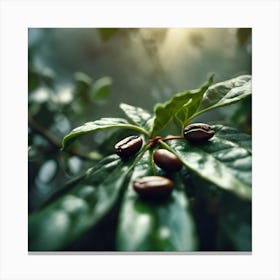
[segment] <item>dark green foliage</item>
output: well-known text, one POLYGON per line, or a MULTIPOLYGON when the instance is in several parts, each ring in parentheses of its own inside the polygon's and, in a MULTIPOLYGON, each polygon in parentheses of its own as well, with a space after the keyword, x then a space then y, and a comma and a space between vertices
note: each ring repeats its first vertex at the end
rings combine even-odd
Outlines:
POLYGON ((60 152, 61 146, 61 140, 65 134, 69 132, 72 124, 76 125, 84 121, 89 118, 98 106, 102 106, 110 95, 110 89, 112 82, 111 77, 102 77, 96 80, 84 73, 80 72, 76 72, 70 78, 69 85, 61 87, 58 82, 58 75, 52 70, 48 68, 41 68, 33 62, 33 57, 34 53, 30 50, 29 57, 28 82, 28 158, 29 169, 28 171, 29 187, 29 213, 35 211, 48 201, 53 192, 61 188, 70 177, 80 175, 81 170, 85 170, 90 167, 93 163, 109 153, 102 154, 97 149, 97 143, 93 148, 91 138, 74 145, 64 153, 60 152))
POLYGON ((247 147, 248 143, 248 135, 243 135, 232 129, 219 125, 211 127, 216 131, 215 136, 205 143, 199 144, 192 144, 186 141, 180 141, 172 140, 167 143, 169 146, 162 144, 167 148, 174 152, 181 160, 187 168, 195 173, 205 180, 237 195, 244 199, 251 199, 251 164, 252 160, 251 156, 250 147, 247 147))
MULTIPOLYGON (((141 108, 122 103, 120 106, 128 118, 104 118, 87 123, 74 129, 63 138, 62 148, 67 151, 73 147, 73 141, 80 136, 102 130, 115 129, 124 129, 126 134, 128 129, 134 133, 143 135, 144 143, 141 150, 127 159, 121 159, 116 155, 111 155, 94 164, 81 179, 50 200, 46 205, 29 217, 29 250, 34 251, 71 250, 87 250, 86 243, 91 250, 148 251, 185 251, 208 250, 246 251, 251 250, 251 168, 252 162, 251 137, 232 128, 216 124, 211 126, 215 133, 214 137, 202 143, 190 143, 180 135, 175 139, 169 140, 163 135, 159 136, 168 123, 176 119, 180 121, 180 132, 193 119, 204 112, 237 102, 251 95, 251 76, 242 76, 213 85, 213 76, 199 89, 177 94, 166 103, 155 105, 154 116, 141 108), (175 187, 169 198, 162 201, 149 201, 139 197, 132 187, 133 180, 147 175, 157 175, 167 177, 174 181, 175 187), (185 166, 178 172, 166 172, 155 166, 151 152, 159 147, 166 149, 178 156, 185 166), (104 236, 110 236, 110 243, 104 236)), ((85 86, 92 82, 87 79, 80 79, 85 86)))
POLYGON ((113 155, 99 162, 93 169, 89 169, 84 179, 66 193, 48 205, 39 212, 31 216, 29 222, 29 233, 30 237, 29 250, 43 251, 46 250, 62 250, 66 245, 70 244, 83 233, 88 230, 93 226, 111 209, 118 199, 120 194, 121 188, 129 170, 131 162, 122 163, 117 155, 113 155))

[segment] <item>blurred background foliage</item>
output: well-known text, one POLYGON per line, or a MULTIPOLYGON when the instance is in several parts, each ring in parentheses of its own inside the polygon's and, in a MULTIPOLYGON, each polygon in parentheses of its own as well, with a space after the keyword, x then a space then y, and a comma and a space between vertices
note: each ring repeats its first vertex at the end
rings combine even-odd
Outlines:
MULTIPOLYGON (((30 28, 28 42, 28 173, 29 198, 28 207, 30 213, 41 207, 52 194, 64 186, 66 182, 80 175, 102 157, 113 152, 113 145, 120 138, 129 135, 129 131, 120 131, 99 132, 91 136, 82 137, 78 143, 73 144, 71 149, 62 153, 60 149, 62 137, 75 127, 101 117, 123 117, 118 105, 122 102, 142 107, 151 112, 156 102, 163 102, 177 92, 198 87, 206 80, 210 73, 215 73, 215 83, 244 74, 251 74, 251 29, 243 28, 216 28, 194 29, 180 28, 176 29, 160 28, 101 28, 69 29, 30 28)), ((207 113, 195 121, 219 121, 248 133, 251 133, 251 100, 247 99, 234 105, 207 113)))

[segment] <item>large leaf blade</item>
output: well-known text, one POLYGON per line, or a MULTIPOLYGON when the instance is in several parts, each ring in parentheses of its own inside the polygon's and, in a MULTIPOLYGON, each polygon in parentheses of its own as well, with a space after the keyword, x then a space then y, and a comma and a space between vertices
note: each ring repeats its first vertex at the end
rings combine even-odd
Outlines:
POLYGON ((152 174, 149 156, 148 153, 136 167, 133 174, 123 202, 123 206, 121 210, 120 219, 117 237, 117 249, 121 251, 191 251, 196 250, 196 240, 194 230, 193 220, 188 208, 188 202, 184 192, 181 188, 179 180, 177 181, 175 189, 169 199, 161 203, 154 203, 140 199, 132 187, 132 181, 136 178, 152 174))
POLYGON ((127 120, 120 118, 102 118, 100 119, 92 122, 88 122, 81 126, 74 129, 68 134, 63 138, 62 145, 62 149, 64 149, 70 145, 77 137, 88 133, 92 133, 98 130, 117 128, 131 129, 146 135, 148 134, 148 132, 140 127, 130 124, 127 120))
MULTIPOLYGON (((162 142, 161 143, 164 147, 170 150, 179 157, 187 168, 204 180, 209 182, 227 191, 229 191, 244 199, 249 200, 251 199, 251 169, 252 159, 250 150, 248 150, 248 143, 241 141, 242 135, 241 133, 238 141, 234 141, 229 138, 225 137, 226 133, 224 132, 227 130, 232 132, 232 128, 221 128, 221 126, 212 126, 214 130, 217 130, 216 135, 206 143, 200 144, 192 144, 185 140, 179 141, 170 140, 167 144, 162 142)), ((245 141, 248 141, 247 136, 245 141)))
POLYGON ((112 155, 103 160, 93 168, 87 172, 86 178, 77 185, 68 191, 41 210, 33 214, 29 218, 29 251, 51 251, 63 249, 74 241, 91 228, 110 211, 119 198, 121 189, 131 165, 131 161, 123 162, 117 155, 112 155))
POLYGON ((251 75, 243 75, 232 79, 212 85, 208 89, 204 95, 201 103, 197 110, 188 120, 188 123, 192 119, 208 111, 221 107, 230 105, 235 103, 251 95, 252 94, 251 81, 251 75))
POLYGON ((126 115, 134 124, 139 126, 148 131, 150 131, 151 127, 152 117, 149 112, 139 107, 137 107, 123 103, 122 104, 121 102, 120 107, 126 115))
POLYGON ((250 154, 252 153, 252 149, 251 136, 245 133, 242 133, 238 131, 238 130, 234 128, 228 127, 221 125, 217 125, 213 126, 215 130, 215 137, 229 141, 230 141, 247 150, 250 154))
POLYGON ((179 93, 173 96, 173 98, 166 102, 161 104, 157 104, 154 109, 155 113, 154 123, 152 128, 151 135, 154 135, 161 130, 180 112, 177 118, 182 122, 184 122, 186 117, 195 112, 201 101, 204 94, 210 85, 213 81, 213 74, 206 83, 200 88, 195 90, 191 90, 179 93))

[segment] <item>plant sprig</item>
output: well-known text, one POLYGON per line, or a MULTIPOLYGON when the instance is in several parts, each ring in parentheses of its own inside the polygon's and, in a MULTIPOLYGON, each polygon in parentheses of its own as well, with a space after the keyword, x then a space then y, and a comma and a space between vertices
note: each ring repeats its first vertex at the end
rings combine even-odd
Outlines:
MULTIPOLYGON (((213 76, 199 89, 187 91, 174 95, 171 99, 162 104, 157 104, 154 108, 154 115, 141 108, 122 103, 120 107, 129 119, 119 118, 104 118, 87 123, 72 130, 62 141, 62 149, 66 149, 80 136, 102 130, 118 128, 123 129, 129 129, 145 136, 145 143, 141 150, 136 155, 124 160, 115 155, 108 156, 95 165, 78 184, 53 200, 45 207, 29 217, 29 249, 36 251, 62 250, 107 216, 121 200, 121 212, 116 239, 116 250, 131 251, 189 251, 198 249, 192 215, 188 206, 189 202, 183 187, 185 183, 183 174, 180 170, 176 175, 172 175, 176 183, 171 198, 159 205, 153 205, 139 200, 137 196, 132 189, 132 179, 142 175, 155 175, 158 171, 151 158, 152 150, 160 146, 175 154, 183 163, 188 174, 206 185, 202 192, 211 193, 213 188, 237 199, 242 207, 247 210, 245 224, 250 229, 250 216, 251 186, 251 169, 252 157, 250 136, 239 132, 235 129, 219 125, 210 125, 215 132, 214 137, 204 143, 194 144, 183 139, 183 135, 169 136, 165 137, 161 135, 164 128, 174 119, 178 120, 181 126, 181 130, 196 117, 208 111, 237 102, 251 95, 251 76, 245 75, 213 85, 213 76), (57 227, 58 220, 63 221, 57 227)), ((239 248, 238 238, 228 235, 234 247, 239 248)), ((227 205, 224 220, 228 222, 228 215, 232 213, 232 206, 227 205)), ((248 240, 246 230, 244 240, 248 240)))

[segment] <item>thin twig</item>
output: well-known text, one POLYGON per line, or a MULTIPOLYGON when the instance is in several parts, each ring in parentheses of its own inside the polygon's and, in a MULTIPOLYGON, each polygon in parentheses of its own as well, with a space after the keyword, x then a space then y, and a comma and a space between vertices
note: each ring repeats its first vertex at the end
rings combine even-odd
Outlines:
MULTIPOLYGON (((28 123, 31 128, 36 132, 42 136, 58 151, 60 150, 61 146, 61 142, 59 138, 44 127, 40 124, 33 118, 30 116, 28 116, 28 123)), ((65 152, 71 155, 76 156, 82 159, 87 160, 93 160, 88 156, 86 155, 79 152, 80 151, 75 151, 71 149, 67 150, 65 152)))

